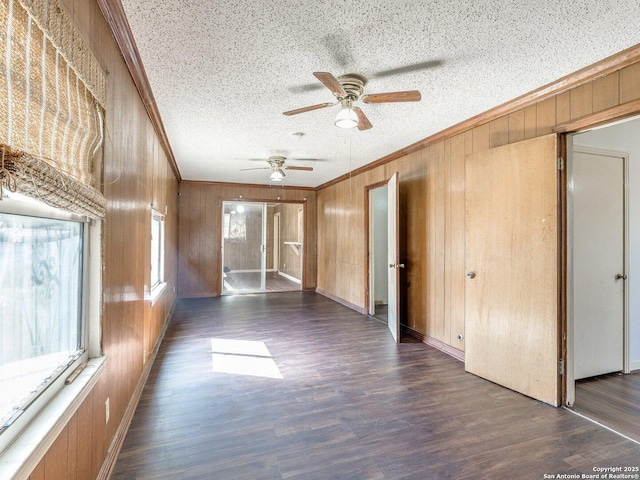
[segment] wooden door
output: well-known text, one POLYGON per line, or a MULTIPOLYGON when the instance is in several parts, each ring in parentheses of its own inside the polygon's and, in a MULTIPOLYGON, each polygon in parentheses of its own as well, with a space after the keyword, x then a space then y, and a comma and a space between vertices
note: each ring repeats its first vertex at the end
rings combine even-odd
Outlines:
POLYGON ((601 152, 575 146, 572 167, 573 249, 572 255, 573 275, 574 367, 574 380, 623 370, 625 267, 624 261, 625 237, 624 212, 625 157, 619 154, 601 152))
POLYGON ((557 139, 555 135, 541 137, 472 154, 466 157, 466 264, 467 272, 465 310, 465 367, 467 371, 534 398, 553 405, 559 405, 558 372, 559 351, 558 304, 558 204, 557 139))
POLYGON ((388 182, 388 262, 389 266, 388 273, 388 327, 394 339, 398 343, 400 340, 400 323, 399 316, 400 300, 399 291, 400 269, 405 267, 399 261, 399 184, 397 171, 388 182))

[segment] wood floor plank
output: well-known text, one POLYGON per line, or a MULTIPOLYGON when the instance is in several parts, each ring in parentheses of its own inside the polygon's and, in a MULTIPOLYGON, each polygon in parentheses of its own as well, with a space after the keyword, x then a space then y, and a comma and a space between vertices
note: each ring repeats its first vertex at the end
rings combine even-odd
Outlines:
POLYGON ((424 344, 412 342, 395 344, 384 324, 309 291, 261 295, 229 296, 180 300, 144 390, 112 476, 113 480, 150 479, 406 479, 542 479, 544 474, 593 473, 593 466, 634 466, 640 464, 640 446, 567 411, 553 408, 464 372, 462 363, 424 344), (212 339, 236 340, 241 342, 216 342, 218 350, 228 344, 229 364, 251 366, 252 360, 273 362, 283 378, 260 377, 256 371, 225 374, 213 360, 212 339))

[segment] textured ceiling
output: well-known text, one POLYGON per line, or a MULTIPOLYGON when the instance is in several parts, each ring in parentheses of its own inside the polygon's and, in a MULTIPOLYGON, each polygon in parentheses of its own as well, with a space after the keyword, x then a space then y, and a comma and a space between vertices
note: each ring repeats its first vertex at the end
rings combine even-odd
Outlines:
POLYGON ((287 156, 289 165, 313 166, 314 171, 286 171, 285 185, 317 186, 462 121, 640 42, 640 0, 387 0, 258 1, 254 0, 121 0, 182 177, 191 180, 269 184, 269 170, 240 171, 267 165, 259 160, 277 154, 287 156), (368 78, 365 94, 417 89, 423 94, 421 103, 359 104, 374 126, 368 131, 338 129, 333 124, 339 105, 288 117, 281 112, 335 100, 334 95, 311 74, 317 70, 335 74, 356 73, 368 78), (408 66, 423 67, 403 71, 408 66))

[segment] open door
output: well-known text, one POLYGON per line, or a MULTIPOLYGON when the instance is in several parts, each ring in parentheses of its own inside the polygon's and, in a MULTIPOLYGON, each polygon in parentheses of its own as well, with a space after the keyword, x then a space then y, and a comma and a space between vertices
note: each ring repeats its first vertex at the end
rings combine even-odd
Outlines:
POLYGON ((558 280, 559 276, 557 135, 549 135, 472 154, 466 157, 466 257, 467 277, 465 305, 465 367, 467 371, 511 389, 555 406, 559 404, 558 362, 559 354, 558 280))
POLYGON ((400 342, 399 293, 400 268, 404 268, 404 264, 399 264, 399 186, 398 173, 396 172, 388 182, 388 262, 389 266, 388 273, 388 327, 396 343, 400 342))

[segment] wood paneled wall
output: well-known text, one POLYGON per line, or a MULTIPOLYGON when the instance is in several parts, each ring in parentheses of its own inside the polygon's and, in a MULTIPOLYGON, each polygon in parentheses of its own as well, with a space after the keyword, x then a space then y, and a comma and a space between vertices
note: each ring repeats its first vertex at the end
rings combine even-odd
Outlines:
MULTIPOLYGON (((302 272, 302 253, 298 249, 298 253, 291 247, 283 242, 300 242, 304 243, 304 232, 299 231, 298 215, 300 210, 304 208, 301 204, 280 204, 275 207, 275 213, 280 213, 280 229, 279 250, 280 254, 278 270, 290 276, 301 280, 302 272)), ((315 227, 315 221, 313 223, 315 227)))
MULTIPOLYGON (((640 113, 640 107, 634 104, 640 97, 640 63, 629 63, 629 53, 620 56, 620 67, 613 66, 606 75, 589 79, 583 83, 555 94, 533 96, 531 102, 513 101, 515 107, 501 106, 499 114, 486 121, 468 121, 468 128, 451 128, 452 134, 436 134, 433 141, 422 143, 421 148, 384 163, 377 161, 371 169, 364 169, 339 182, 330 182, 318 190, 318 290, 362 310, 366 308, 366 222, 364 204, 367 186, 387 179, 397 170, 400 176, 401 218, 405 229, 401 237, 405 241, 402 259, 407 266, 406 279, 406 303, 402 320, 408 327, 445 348, 464 352, 464 339, 460 340, 458 334, 464 335, 465 261, 465 155, 551 133, 572 122, 583 119, 582 126, 602 121, 597 112, 640 113)), ((633 54, 639 62, 637 48, 633 54)), ((571 84, 565 79, 559 85, 571 84)))
POLYGON ((104 70, 108 72, 108 100, 105 111, 105 140, 103 158, 103 190, 108 202, 106 218, 103 223, 103 276, 102 348, 108 358, 104 374, 29 478, 50 480, 63 479, 85 480, 97 478, 143 372, 144 364, 156 344, 164 323, 175 302, 177 279, 177 181, 106 22, 96 2, 83 0, 62 0, 62 4, 74 21, 104 70), (166 214, 166 278, 168 285, 161 297, 152 308, 144 296, 150 282, 150 228, 152 203, 155 209, 166 214), (110 421, 105 425, 105 400, 110 400, 110 421))
POLYGON ((316 193, 314 189, 272 187, 257 185, 223 184, 183 181, 180 185, 179 208, 179 226, 178 293, 180 297, 200 297, 221 295, 221 264, 220 245, 222 221, 222 201, 227 200, 261 201, 278 203, 296 202, 305 208, 305 256, 302 289, 316 289, 316 193))

